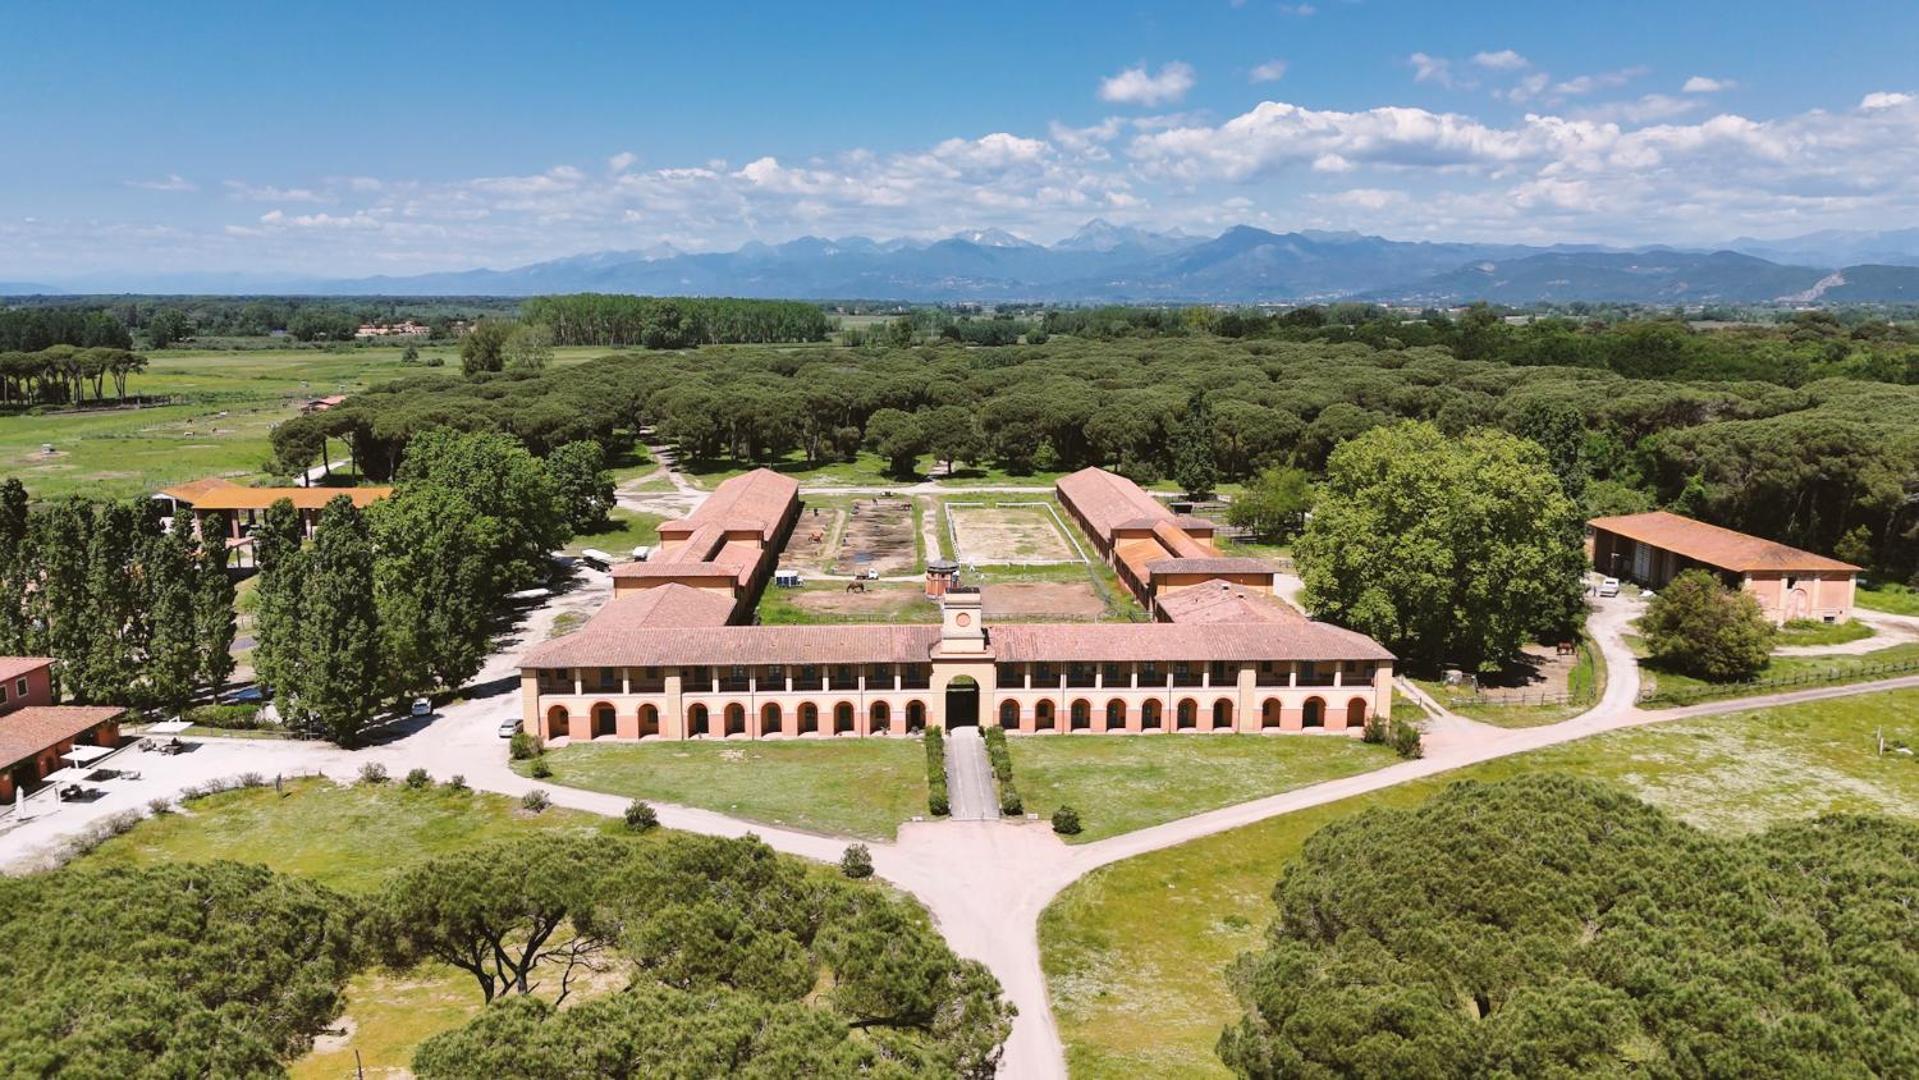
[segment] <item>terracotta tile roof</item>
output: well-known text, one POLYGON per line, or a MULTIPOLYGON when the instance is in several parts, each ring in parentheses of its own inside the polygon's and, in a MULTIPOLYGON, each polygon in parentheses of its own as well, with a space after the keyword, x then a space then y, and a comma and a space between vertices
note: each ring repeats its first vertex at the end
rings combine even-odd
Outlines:
POLYGON ((626 633, 645 628, 665 628, 725 625, 734 610, 734 602, 730 597, 676 583, 668 583, 657 587, 617 595, 606 603, 577 633, 626 633))
POLYGON ((1171 522, 1175 517, 1171 511, 1128 479, 1095 467, 1089 467, 1059 478, 1056 482, 1056 491, 1060 498, 1077 512, 1102 541, 1110 540, 1114 529, 1150 527, 1139 522, 1171 522))
MULTIPOLYGON (((1169 520, 1183 531, 1216 531, 1218 527, 1217 523, 1209 519, 1191 515, 1175 515, 1169 520)), ((1127 531, 1149 530, 1169 519, 1149 517, 1141 517, 1117 523, 1113 528, 1127 531)))
POLYGON ((330 488, 326 487, 248 487, 221 480, 216 482, 200 481, 164 490, 160 493, 191 505, 194 509, 212 511, 264 509, 283 498, 290 500, 297 509, 320 510, 336 496, 346 494, 356 506, 363 508, 390 495, 394 489, 387 487, 330 488))
POLYGON ((763 540, 770 542, 780 523, 798 495, 799 485, 795 479, 762 467, 726 480, 685 520, 699 525, 714 524, 726 529, 750 528, 760 532, 763 540))
POLYGON ((1276 572, 1275 565, 1265 560, 1238 556, 1189 557, 1156 559, 1147 564, 1148 573, 1155 575, 1170 574, 1259 574, 1270 575, 1276 572))
POLYGON ((736 577, 742 568, 731 563, 655 561, 640 562, 636 561, 616 564, 611 573, 617 579, 666 578, 693 578, 736 577))
POLYGON ((1391 660, 1393 655, 1369 637, 1328 624, 1301 619, 1273 622, 1234 624, 1006 624, 989 629, 989 642, 997 660, 1005 662, 1086 662, 1318 660, 1391 660))
POLYGON ((579 632, 549 641, 520 658, 522 667, 651 666, 714 666, 766 664, 926 663, 941 631, 937 625, 844 625, 737 626, 621 629, 612 626, 601 632, 597 617, 579 632))
POLYGON ((1220 579, 1215 579, 1198 585, 1179 589, 1157 597, 1157 611, 1168 620, 1184 624, 1199 624, 1275 622, 1305 618, 1302 614, 1271 595, 1220 579))
POLYGON ((1779 543, 1663 511, 1599 518, 1589 521, 1590 527, 1676 553, 1690 559, 1733 572, 1794 571, 1858 572, 1858 566, 1779 543))
POLYGON ((64 740, 69 739, 99 724, 119 717, 125 710, 119 707, 105 706, 32 706, 0 717, 0 768, 26 759, 64 740))
POLYGON ((10 681, 52 664, 55 659, 47 657, 0 656, 0 681, 10 681))

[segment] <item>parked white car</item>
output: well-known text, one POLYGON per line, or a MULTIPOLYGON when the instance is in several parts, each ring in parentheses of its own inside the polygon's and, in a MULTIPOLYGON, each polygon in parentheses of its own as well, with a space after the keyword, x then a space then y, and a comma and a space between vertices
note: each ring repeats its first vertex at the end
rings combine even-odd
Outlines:
POLYGON ((412 717, 426 717, 432 715, 432 703, 428 697, 418 697, 411 702, 409 712, 412 717))
POLYGON ((498 735, 502 738, 509 738, 521 730, 521 721, 517 718, 509 718, 502 721, 498 729, 498 735))
POLYGON ((1598 589, 1598 595, 1602 597, 1615 597, 1619 595, 1621 585, 1619 579, 1612 577, 1606 577, 1600 583, 1598 589))

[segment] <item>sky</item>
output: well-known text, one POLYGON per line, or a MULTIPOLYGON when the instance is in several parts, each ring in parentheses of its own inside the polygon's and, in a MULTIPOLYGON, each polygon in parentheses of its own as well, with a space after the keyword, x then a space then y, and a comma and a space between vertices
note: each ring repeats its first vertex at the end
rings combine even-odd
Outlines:
POLYGON ((985 227, 1051 243, 1092 219, 1210 235, 1238 223, 1273 229, 1348 229, 1402 239, 1700 245, 1828 230, 1919 226, 1919 3, 1671 0, 1489 2, 1185 0, 1161 3, 547 3, 52 3, 0 1, 0 279, 60 284, 131 271, 350 276, 509 266, 585 252, 656 247, 702 252, 805 236, 935 237, 985 227))

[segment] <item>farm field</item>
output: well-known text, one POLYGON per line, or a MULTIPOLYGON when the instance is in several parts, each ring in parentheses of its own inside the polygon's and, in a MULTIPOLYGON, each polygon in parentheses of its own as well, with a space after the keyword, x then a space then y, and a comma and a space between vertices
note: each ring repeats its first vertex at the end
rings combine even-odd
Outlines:
MULTIPOLYGON (((441 356, 449 366, 436 369, 401 362, 402 347, 352 347, 336 351, 278 348, 249 351, 158 350, 149 353, 149 368, 129 379, 129 394, 180 399, 175 403, 148 407, 11 415, 0 419, 0 474, 20 477, 35 500, 75 494, 115 498, 146 494, 167 485, 216 475, 244 483, 265 479, 271 452, 267 436, 274 425, 296 414, 304 401, 321 396, 354 392, 372 384, 407 375, 460 370, 456 345, 422 345, 422 358, 441 356), (51 456, 41 452, 45 444, 55 448, 51 456)), ((573 364, 609 351, 599 348, 555 349, 555 365, 573 364)))
POLYGON ((1534 770, 1561 771, 1612 782, 1702 828, 1739 835, 1784 821, 1843 811, 1919 816, 1919 767, 1911 756, 1875 753, 1875 732, 1919 746, 1919 691, 1905 691, 1677 722, 1619 732, 1493 762, 1248 826, 1105 867, 1062 892, 1042 917, 1040 937, 1049 986, 1075 1078, 1227 1076, 1211 1051, 1221 1028, 1239 1014, 1223 972, 1237 954, 1258 947, 1272 915, 1271 889, 1290 858, 1319 826, 1371 808, 1413 806, 1454 781, 1492 781, 1534 770))
MULTIPOLYGON (((549 751, 544 759, 552 770, 551 783, 633 797, 700 807, 770 824, 888 840, 899 823, 928 812, 924 752, 919 738, 876 737, 639 743, 580 743, 549 751)), ((516 771, 528 772, 529 762, 516 762, 516 771)))

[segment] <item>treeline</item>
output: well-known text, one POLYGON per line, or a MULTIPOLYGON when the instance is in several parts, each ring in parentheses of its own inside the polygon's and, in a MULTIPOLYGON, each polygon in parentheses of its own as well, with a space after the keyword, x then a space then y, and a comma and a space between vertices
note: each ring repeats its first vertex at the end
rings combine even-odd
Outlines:
POLYGON ((69 498, 29 515, 27 492, 18 479, 0 480, 0 654, 56 656, 56 694, 80 703, 180 710, 203 688, 219 691, 235 665, 228 650, 235 636, 234 588, 226 569, 225 531, 215 526, 207 543, 196 537, 185 514, 163 531, 158 504, 150 500, 97 504, 69 498))
MULTIPOLYGON (((822 875, 757 841, 676 835, 620 836, 553 828, 399 865, 365 892, 344 892, 262 867, 223 862, 95 869, 84 863, 0 882, 0 1072, 7 1075, 280 1076, 344 1010, 347 981, 360 971, 413 972, 434 963, 470 976, 489 1005, 465 1024, 425 1040, 408 1063, 423 1078, 709 1076, 991 1077, 1015 1012, 984 965, 956 957, 918 906, 877 888, 822 875), (569 1001, 587 980, 619 989, 583 1003, 569 1001)), ((475 798, 461 781, 449 780, 441 799, 475 798)), ((424 789, 432 780, 418 769, 406 784, 424 789)))
POLYGON ((585 293, 528 298, 521 308, 522 321, 549 326, 557 345, 639 346, 651 349, 680 349, 712 344, 753 344, 824 341, 832 329, 832 322, 818 305, 804 302, 721 298, 662 298, 609 294, 585 293))
POLYGON ((113 314, 103 309, 30 307, 0 311, 0 353, 32 353, 63 345, 84 348, 102 348, 131 349, 133 342, 127 324, 113 314))
POLYGON ((104 347, 81 348, 71 345, 57 345, 35 352, 0 352, 0 405, 80 404, 88 400, 87 391, 92 389, 92 401, 105 400, 105 384, 110 378, 117 398, 125 400, 128 376, 148 367, 148 357, 122 348, 104 347))

